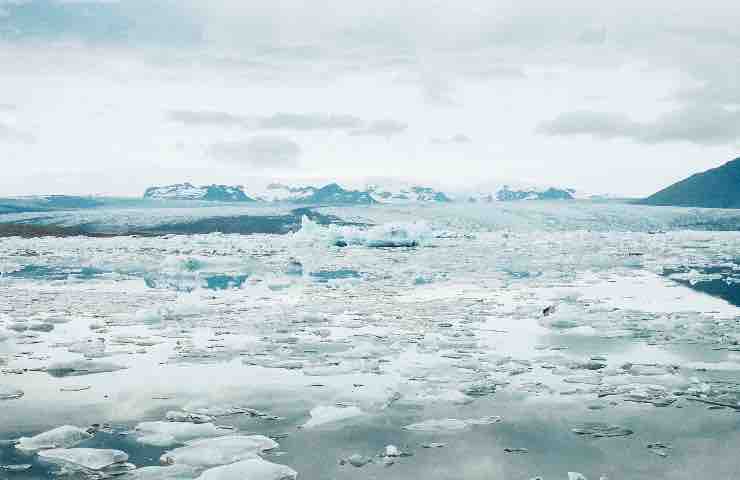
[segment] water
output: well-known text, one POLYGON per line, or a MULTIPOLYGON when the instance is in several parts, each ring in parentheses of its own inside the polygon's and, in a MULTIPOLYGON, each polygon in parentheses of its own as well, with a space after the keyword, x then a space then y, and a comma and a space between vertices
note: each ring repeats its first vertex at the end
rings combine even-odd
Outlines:
MULTIPOLYGON (((317 212, 368 226, 304 224, 297 234, 218 234, 2 239, 0 248, 0 393, 23 391, 0 403, 0 465, 32 465, 20 473, 0 470, 0 478, 102 478, 130 467, 92 471, 42 460, 37 453, 20 451, 11 441, 70 424, 93 433, 74 447, 121 450, 137 468, 161 465, 160 457, 187 439, 145 434, 142 422, 179 422, 196 437, 258 434, 274 438, 280 446, 258 455, 269 462, 288 466, 302 478, 561 479, 576 471, 591 479, 736 478, 738 470, 740 378, 740 312, 736 279, 740 233, 705 229, 708 220, 728 227, 734 220, 734 213, 576 202, 511 204, 488 206, 325 208, 317 212), (409 456, 385 457, 388 444, 409 456)), ((102 227, 130 222, 130 209, 62 213, 66 226, 103 218, 102 227)), ((202 209, 152 213, 154 220, 137 210, 140 224, 161 225, 209 219, 202 209)), ((196 478, 208 469, 200 465, 175 478, 196 478)), ((117 478, 137 478, 136 469, 117 478)))

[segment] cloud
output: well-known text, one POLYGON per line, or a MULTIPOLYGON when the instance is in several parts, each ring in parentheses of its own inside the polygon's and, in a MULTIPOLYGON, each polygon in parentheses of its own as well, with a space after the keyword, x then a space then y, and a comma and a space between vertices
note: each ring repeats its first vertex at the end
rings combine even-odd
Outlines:
POLYGON ((638 143, 651 144, 674 142, 687 142, 702 145, 720 145, 729 144, 740 140, 740 110, 723 108, 719 106, 688 105, 662 115, 650 122, 637 122, 623 114, 591 111, 576 111, 561 114, 554 119, 540 124, 537 129, 539 133, 556 136, 587 135, 602 139, 624 138, 638 143))
POLYGON ((318 130, 347 129, 361 127, 364 122, 360 119, 356 117, 348 115, 324 114, 307 114, 285 113, 277 113, 270 116, 257 118, 257 128, 266 129, 318 130))
POLYGON ((257 136, 247 141, 233 141, 214 143, 208 147, 208 153, 215 158, 220 160, 243 163, 252 166, 266 169, 273 168, 294 168, 298 166, 297 160, 301 153, 301 147, 289 138, 280 136, 257 136))
POLYGON ((349 134, 353 136, 379 136, 388 137, 402 133, 407 130, 408 126, 406 123, 390 120, 381 120, 370 123, 367 127, 351 131, 349 134))
POLYGON ((247 126, 249 123, 245 117, 243 117, 224 112, 214 111, 173 110, 167 113, 170 120, 190 126, 247 126))
POLYGON ((15 143, 31 144, 36 143, 36 139, 35 135, 19 130, 12 126, 5 123, 0 122, 0 141, 15 143))
POLYGON ((202 110, 173 110, 167 113, 170 120, 190 126, 234 126, 252 129, 271 130, 334 130, 362 128, 365 122, 358 117, 340 114, 302 113, 277 113, 267 116, 246 116, 233 114, 226 112, 202 110))
POLYGON ((459 133, 447 138, 443 138, 435 137, 430 140, 430 143, 439 145, 444 144, 462 144, 471 143, 471 138, 464 134, 459 133))

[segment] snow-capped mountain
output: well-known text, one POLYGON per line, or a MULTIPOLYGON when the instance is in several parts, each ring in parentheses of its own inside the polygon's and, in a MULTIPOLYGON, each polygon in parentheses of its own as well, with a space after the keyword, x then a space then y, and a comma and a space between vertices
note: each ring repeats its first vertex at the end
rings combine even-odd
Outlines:
POLYGON ((186 182, 186 183, 163 186, 156 186, 148 188, 144 194, 144 198, 150 199, 167 200, 193 200, 212 201, 245 202, 254 201, 254 199, 248 196, 244 191, 243 187, 239 186, 216 185, 196 186, 186 182))
POLYGON ((255 182, 247 187, 219 185, 197 186, 187 183, 148 188, 143 197, 152 199, 189 200, 280 202, 306 204, 349 204, 366 205, 378 203, 390 203, 394 204, 417 203, 478 202, 484 203, 532 200, 569 200, 589 197, 569 188, 508 182, 491 182, 471 188, 446 188, 424 182, 417 182, 374 177, 376 178, 343 180, 339 183, 327 179, 294 180, 255 182))

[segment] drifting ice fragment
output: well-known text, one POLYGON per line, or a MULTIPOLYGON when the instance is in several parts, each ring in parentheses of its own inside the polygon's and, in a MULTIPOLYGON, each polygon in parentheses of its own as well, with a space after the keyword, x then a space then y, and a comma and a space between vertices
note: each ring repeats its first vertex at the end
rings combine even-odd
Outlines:
POLYGON ((4 385, 0 384, 0 400, 8 400, 21 398, 25 394, 22 390, 8 385, 4 385))
POLYGON ((295 480, 297 477, 297 472, 286 466, 269 462, 259 458, 254 458, 223 466, 213 468, 205 471, 197 480, 295 480))
POLYGON ((141 436, 137 439, 139 443, 157 446, 166 447, 196 439, 228 435, 230 432, 218 428, 212 423, 197 424, 180 422, 169 422, 155 421, 153 422, 143 422, 138 424, 135 429, 141 436))
POLYGON ((107 362, 103 362, 80 360, 74 360, 76 361, 60 362, 54 363, 47 368, 45 372, 54 377, 76 376, 117 371, 127 368, 127 367, 107 362))
POLYGON ((16 446, 17 449, 31 452, 45 449, 64 448, 69 448, 87 439, 92 438, 92 435, 85 430, 74 426, 64 425, 32 437, 23 437, 19 439, 19 443, 16 446))
POLYGON ((633 431, 627 428, 619 426, 596 422, 588 422, 577 426, 572 429, 572 432, 584 436, 595 438, 627 436, 634 433, 633 431))
POLYGON ((318 406, 310 411, 311 419, 302 426, 302 428, 311 428, 326 424, 333 423, 360 416, 365 414, 362 410, 355 406, 346 407, 328 406, 318 406))
POLYGON ((164 467, 156 466, 152 466, 140 468, 129 473, 125 478, 127 480, 183 480, 195 478, 196 473, 196 469, 187 465, 173 465, 164 467))
POLYGON ((126 462, 129 456, 124 452, 119 450, 84 448, 75 448, 63 449, 52 449, 39 452, 39 457, 50 462, 66 464, 70 464, 92 470, 100 470, 115 464, 126 462))
POLYGON ((408 431, 423 432, 446 433, 451 433, 465 430, 474 425, 488 425, 497 423, 501 421, 501 417, 495 416, 490 416, 477 419, 469 419, 465 420, 453 419, 434 419, 414 424, 404 426, 403 429, 408 431))
POLYGON ((176 449, 166 453, 159 458, 162 464, 184 464, 200 468, 209 468, 232 463, 257 457, 259 453, 277 448, 280 444, 262 435, 243 436, 235 435, 187 442, 187 446, 176 449))

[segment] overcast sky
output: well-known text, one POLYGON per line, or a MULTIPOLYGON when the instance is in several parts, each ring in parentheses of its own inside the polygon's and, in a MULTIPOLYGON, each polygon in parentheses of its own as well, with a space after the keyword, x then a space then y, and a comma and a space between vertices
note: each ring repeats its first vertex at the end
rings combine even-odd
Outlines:
POLYGON ((495 179, 515 179, 580 188, 591 192, 646 195, 694 172, 717 166, 740 154, 740 1, 684 0, 561 1, 279 0, 0 0, 0 194, 77 193, 140 194, 147 185, 166 182, 249 183, 251 177, 321 177, 399 176, 459 185, 495 179))

